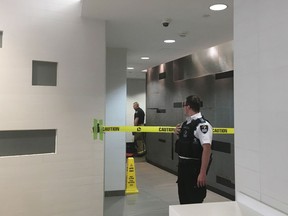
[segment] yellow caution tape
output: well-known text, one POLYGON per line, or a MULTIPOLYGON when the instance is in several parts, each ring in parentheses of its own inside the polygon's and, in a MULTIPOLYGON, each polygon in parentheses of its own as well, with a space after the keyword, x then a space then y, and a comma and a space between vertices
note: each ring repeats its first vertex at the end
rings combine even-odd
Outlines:
POLYGON ((103 126, 103 132, 141 132, 158 133, 174 133, 174 131, 175 127, 167 126, 103 126))
MULTIPOLYGON (((140 132, 159 133, 174 133, 175 127, 169 126, 103 126, 103 132, 140 132)), ((234 128, 213 128, 213 134, 234 134, 234 128)))
POLYGON ((213 134, 234 134, 234 128, 213 128, 213 134))
MULTIPOLYGON (((93 126, 93 133, 94 139, 98 139, 98 133, 100 139, 103 140, 103 133, 108 132, 134 132, 153 133, 174 133, 175 127, 169 126, 103 126, 103 121, 101 120, 94 119, 93 126)), ((234 128, 213 128, 213 134, 234 134, 234 128)))

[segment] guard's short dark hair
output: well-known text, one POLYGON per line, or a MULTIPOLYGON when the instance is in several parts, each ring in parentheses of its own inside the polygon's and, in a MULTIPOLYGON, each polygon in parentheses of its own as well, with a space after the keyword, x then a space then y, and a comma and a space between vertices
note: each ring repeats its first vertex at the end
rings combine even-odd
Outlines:
POLYGON ((186 100, 186 105, 189 105, 192 110, 196 112, 200 112, 200 108, 202 104, 201 100, 198 96, 194 95, 191 95, 187 97, 186 100))

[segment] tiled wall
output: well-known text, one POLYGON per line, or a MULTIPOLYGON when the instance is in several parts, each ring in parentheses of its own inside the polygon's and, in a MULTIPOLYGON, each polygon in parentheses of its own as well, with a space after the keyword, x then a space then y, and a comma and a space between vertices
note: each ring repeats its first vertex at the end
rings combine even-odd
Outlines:
POLYGON ((288 174, 287 170, 288 164, 287 154, 288 150, 287 116, 288 112, 287 108, 288 102, 288 98, 285 93, 288 89, 287 81, 288 79, 287 46, 288 30, 285 23, 286 23, 288 16, 286 12, 288 2, 284 0, 269 1, 269 0, 260 1, 254 0, 235 0, 234 40, 235 66, 235 114, 236 176, 236 188, 237 192, 245 195, 288 214, 288 186, 287 188, 288 174))
MULTIPOLYGON (((123 48, 106 48, 106 98, 105 121, 105 125, 125 125, 126 121, 126 109, 127 87, 126 71, 127 65, 127 50, 123 48)), ((125 149, 126 151, 125 133, 105 133, 105 194, 110 196, 115 195, 125 195, 126 171, 126 164, 125 149)))
POLYGON ((1 2, 0 13, 0 29, 3 33, 0 52, 0 120, 0 131, 52 129, 57 130, 56 153, 33 155, 0 157, 0 215, 11 216, 48 216, 55 215, 62 216, 83 215, 88 216, 103 215, 103 186, 104 148, 102 142, 93 140, 91 132, 92 118, 104 119, 105 104, 105 23, 81 18, 81 2, 77 0, 53 0, 49 1, 27 0, 10 0, 1 2), (32 85, 32 60, 52 62, 57 62, 57 82, 55 86, 32 85))

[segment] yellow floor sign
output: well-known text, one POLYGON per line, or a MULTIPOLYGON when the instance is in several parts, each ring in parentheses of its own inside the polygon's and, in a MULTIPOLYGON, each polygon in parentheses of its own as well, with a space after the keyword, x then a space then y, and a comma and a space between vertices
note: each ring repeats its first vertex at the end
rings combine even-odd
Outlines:
POLYGON ((136 181, 136 177, 135 166, 134 159, 133 157, 129 157, 127 160, 127 164, 126 181, 126 188, 125 193, 128 194, 134 194, 139 192, 137 188, 136 181))

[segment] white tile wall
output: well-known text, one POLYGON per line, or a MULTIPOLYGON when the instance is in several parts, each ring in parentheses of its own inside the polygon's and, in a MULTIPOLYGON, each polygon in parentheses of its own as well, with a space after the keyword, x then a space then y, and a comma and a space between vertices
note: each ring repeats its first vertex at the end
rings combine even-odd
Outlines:
MULTIPOLYGON (((126 110, 127 86, 126 82, 127 54, 127 50, 123 48, 107 48, 106 53, 106 72, 107 76, 106 83, 107 101, 106 106, 105 125, 109 126, 126 125, 126 110)), ((125 133, 105 133, 105 192, 108 191, 113 192, 118 191, 122 191, 124 194, 126 182, 126 150, 125 133)))
POLYGON ((53 215, 62 216, 75 216, 83 215, 88 216, 103 215, 103 200, 104 146, 103 142, 93 140, 91 130, 93 117, 104 119, 105 99, 105 23, 81 18, 81 2, 77 0, 53 0, 49 1, 27 0, 11 0, 1 2, 0 13, 0 29, 4 31, 3 46, 0 50, 0 98, 0 120, 0 130, 35 129, 57 129, 57 154, 5 157, 0 157, 0 215, 11 216, 49 216, 53 215), (56 87, 32 86, 32 60, 54 61, 58 63, 58 81, 56 87))
POLYGON ((288 178, 288 174, 286 171, 288 164, 288 160, 286 154, 288 150, 287 139, 288 141, 287 124, 287 110, 288 100, 284 92, 287 92, 288 88, 286 83, 288 66, 287 60, 287 41, 288 29, 284 26, 288 16, 285 12, 288 5, 288 1, 280 0, 273 1, 265 0, 261 1, 255 0, 235 0, 234 38, 235 62, 235 114, 236 176, 236 190, 285 213, 288 214, 288 190, 286 186, 288 178))

